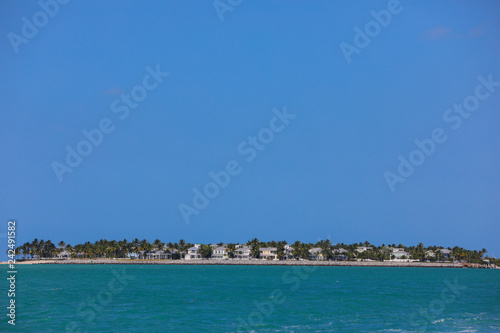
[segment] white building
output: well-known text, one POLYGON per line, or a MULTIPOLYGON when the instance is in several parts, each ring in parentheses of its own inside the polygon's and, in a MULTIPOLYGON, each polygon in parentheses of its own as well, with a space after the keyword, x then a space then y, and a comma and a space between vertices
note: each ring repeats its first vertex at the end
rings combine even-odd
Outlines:
POLYGON ((405 251, 402 251, 398 249, 394 249, 392 253, 391 252, 391 257, 395 259, 403 259, 404 256, 405 258, 406 259, 410 259, 410 253, 405 251))
POLYGON ((214 259, 228 259, 227 251, 225 247, 218 247, 213 250, 211 258, 214 259))
POLYGON ((374 248, 372 247, 368 247, 362 246, 364 247, 358 247, 357 246, 356 251, 360 253, 371 250, 374 248))
POLYGON ((322 253, 322 249, 320 248, 313 248, 309 250, 311 260, 324 260, 325 258, 322 253))
POLYGON ((152 260, 159 259, 172 259, 172 254, 168 252, 162 251, 153 251, 145 254, 146 259, 152 260))
POLYGON ((446 249, 439 249, 440 253, 446 258, 450 258, 452 255, 452 250, 446 249))
POLYGON ((196 245, 190 248, 189 247, 187 254, 186 254, 184 259, 187 260, 201 259, 201 255, 199 252, 200 248, 200 244, 194 244, 196 245))
POLYGON ((236 249, 235 254, 235 259, 245 260, 249 260, 251 256, 251 252, 250 248, 246 246, 242 246, 242 247, 236 249))
POLYGON ((342 248, 334 250, 334 252, 336 255, 336 259, 339 260, 348 260, 348 251, 342 248))
POLYGON ((284 251, 285 255, 284 256, 284 260, 289 260, 294 259, 293 252, 294 249, 293 248, 291 245, 286 244, 284 247, 284 251))

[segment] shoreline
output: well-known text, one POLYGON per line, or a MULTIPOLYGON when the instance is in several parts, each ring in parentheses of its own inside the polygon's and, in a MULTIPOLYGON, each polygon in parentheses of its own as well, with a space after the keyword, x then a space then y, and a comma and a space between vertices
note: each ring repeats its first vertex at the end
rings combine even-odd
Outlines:
MULTIPOLYGON (((78 259, 52 260, 38 260, 16 261, 16 265, 88 265, 92 264, 101 265, 111 264, 120 265, 228 265, 261 266, 317 266, 372 267, 414 267, 437 268, 463 268, 466 266, 461 263, 455 263, 443 262, 439 263, 421 262, 367 261, 322 261, 300 260, 283 260, 279 261, 263 260, 141 260, 119 259, 78 259)), ((0 264, 7 264, 7 262, 0 262, 0 264)))

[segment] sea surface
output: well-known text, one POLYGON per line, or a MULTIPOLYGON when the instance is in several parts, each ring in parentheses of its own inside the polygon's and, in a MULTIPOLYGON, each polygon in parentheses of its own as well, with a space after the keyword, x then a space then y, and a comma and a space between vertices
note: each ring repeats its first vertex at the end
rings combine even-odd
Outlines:
MULTIPOLYGON (((500 270, 423 268, 321 267, 221 266, 75 265, 18 265, 16 281, 16 329, 7 324, 8 286, 4 277, 1 285, 3 315, 0 332, 246 332, 500 332, 500 270)), ((1 265, 6 276, 6 265, 1 265)))

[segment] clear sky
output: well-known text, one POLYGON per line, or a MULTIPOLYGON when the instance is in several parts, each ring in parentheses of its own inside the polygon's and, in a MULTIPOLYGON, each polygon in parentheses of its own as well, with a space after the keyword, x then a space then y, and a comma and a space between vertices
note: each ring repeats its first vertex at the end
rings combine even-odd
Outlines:
MULTIPOLYGON (((74 244, 102 239, 145 238, 151 240, 201 242, 244 242, 252 238, 311 242, 329 237, 333 243, 369 241, 378 245, 392 243, 457 246, 475 249, 487 248, 492 255, 500 256, 500 160, 499 156, 500 130, 500 30, 500 1, 310 1, 221 1, 216 9, 211 1, 72 1, 56 6, 48 0, 45 15, 37 2, 10 1, 0 1, 0 155, 0 214, 4 226, 0 236, 4 247, 8 219, 17 219, 18 244, 37 238, 74 244), (209 173, 227 169, 228 163, 233 174, 225 188, 214 187, 209 173), (194 187, 203 192, 207 183, 210 197, 193 205, 194 187), (68 148, 88 154, 67 164, 68 148), (83 133, 100 127, 91 144, 83 133), (419 165, 400 166, 399 155, 419 165), (416 139, 427 144, 416 153, 416 139), (458 108, 465 102, 470 111, 458 108), (372 11, 380 14, 376 24, 372 11)), ((224 186, 227 174, 218 181, 224 186)))

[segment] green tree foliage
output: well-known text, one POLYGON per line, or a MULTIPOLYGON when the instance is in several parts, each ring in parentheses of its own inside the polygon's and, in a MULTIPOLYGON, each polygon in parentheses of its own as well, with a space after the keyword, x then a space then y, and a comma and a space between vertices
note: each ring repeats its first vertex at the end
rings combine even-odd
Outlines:
MULTIPOLYGON (((333 245, 330 240, 321 240, 315 243, 304 243, 297 241, 292 244, 292 256, 297 259, 310 259, 309 250, 315 247, 321 248, 321 253, 327 260, 336 260, 340 256, 339 249, 344 249, 349 260, 362 259, 381 260, 388 260, 393 258, 392 251, 394 247, 401 248, 410 253, 410 258, 422 261, 441 261, 446 260, 451 261, 455 260, 472 263, 484 264, 486 258, 492 263, 500 264, 498 259, 484 257, 488 251, 484 248, 479 251, 475 250, 468 250, 457 246, 448 250, 452 251, 447 259, 443 252, 443 247, 433 246, 426 247, 421 243, 415 246, 404 247, 401 243, 397 246, 393 245, 376 247, 368 242, 348 244, 340 243, 333 245), (362 252, 355 251, 359 246, 372 247, 372 249, 362 252)), ((178 250, 179 254, 173 254, 173 258, 180 259, 193 244, 189 243, 182 239, 177 243, 168 242, 167 244, 156 238, 152 244, 146 239, 140 240, 136 238, 130 242, 125 239, 119 241, 102 239, 93 243, 89 242, 72 246, 63 241, 58 242, 58 249, 51 240, 35 239, 31 242, 27 242, 15 248, 15 254, 23 259, 46 258, 53 258, 65 250, 74 258, 127 258, 131 254, 135 254, 141 258, 145 257, 145 254, 154 250, 164 250, 171 251, 178 250)), ((282 260, 285 256, 285 249, 286 241, 275 241, 263 242, 255 238, 247 243, 251 250, 252 257, 259 258, 260 247, 277 247, 277 257, 282 260)), ((208 245, 201 245, 200 252, 203 258, 210 258, 213 249, 208 245)), ((230 243, 226 247, 229 258, 234 258, 236 250, 236 244, 230 243)))
POLYGON ((200 247, 199 252, 203 259, 204 258, 210 258, 212 254, 213 248, 208 245, 204 245, 203 243, 200 247))
POLYGON ((233 258, 235 257, 236 245, 232 243, 229 243, 226 247, 227 255, 228 253, 228 258, 233 258))

